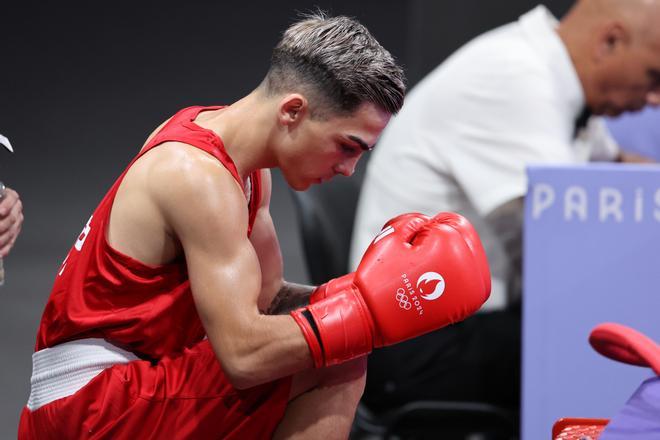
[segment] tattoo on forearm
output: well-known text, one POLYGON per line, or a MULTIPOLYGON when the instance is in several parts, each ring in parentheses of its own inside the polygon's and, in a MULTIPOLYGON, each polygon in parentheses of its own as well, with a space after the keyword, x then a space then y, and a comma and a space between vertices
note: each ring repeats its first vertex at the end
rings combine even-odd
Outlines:
POLYGON ((270 315, 288 314, 291 311, 301 307, 309 303, 309 298, 315 287, 311 286, 285 282, 280 290, 276 295, 270 305, 266 313, 270 315))

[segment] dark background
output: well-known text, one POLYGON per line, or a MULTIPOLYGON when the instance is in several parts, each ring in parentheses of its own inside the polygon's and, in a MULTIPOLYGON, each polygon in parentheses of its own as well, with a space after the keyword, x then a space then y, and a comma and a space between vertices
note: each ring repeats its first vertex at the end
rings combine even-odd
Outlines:
MULTIPOLYGON (((483 31, 513 20, 536 5, 533 1, 515 0, 406 1, 402 0, 247 2, 169 1, 155 2, 52 2, 48 3, 14 2, 0 7, 0 132, 10 138, 17 152, 13 155, 0 150, 0 179, 20 192, 24 205, 25 222, 22 235, 5 263, 7 281, 0 294, 0 439, 15 437, 19 412, 28 399, 33 347, 38 323, 57 268, 100 199, 156 126, 183 106, 231 103, 253 90, 267 70, 270 51, 284 29, 295 20, 297 11, 307 11, 317 6, 329 12, 357 17, 404 66, 411 86, 459 46, 483 31)), ((307 278, 291 197, 280 174, 275 171, 272 211, 280 236, 287 280, 306 282, 307 278)), ((555 0, 546 4, 557 16, 564 14, 571 1, 555 0)))

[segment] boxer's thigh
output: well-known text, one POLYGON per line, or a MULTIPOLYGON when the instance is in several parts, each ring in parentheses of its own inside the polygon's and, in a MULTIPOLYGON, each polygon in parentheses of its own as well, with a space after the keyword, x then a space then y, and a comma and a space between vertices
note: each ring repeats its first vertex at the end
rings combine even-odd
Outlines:
POLYGON ((313 368, 305 370, 296 374, 292 378, 289 400, 293 400, 300 395, 314 388, 321 386, 333 386, 345 384, 357 384, 361 396, 366 375, 367 359, 366 355, 356 359, 336 365, 317 369, 313 368))
POLYGON ((146 361, 137 361, 108 368, 73 395, 53 402, 33 412, 23 411, 19 431, 21 439, 44 438, 111 439, 138 438, 264 438, 270 436, 282 417, 286 408, 290 386, 290 377, 245 390, 237 390, 228 381, 208 342, 204 341, 179 355, 166 358, 154 365, 146 361))
POLYGON ((123 380, 131 382, 138 397, 132 408, 112 429, 115 434, 141 432, 154 438, 255 438, 268 437, 276 427, 285 411, 290 387, 290 377, 244 390, 235 389, 228 381, 208 341, 202 341, 190 349, 184 351, 181 355, 165 358, 153 366, 137 363, 123 371, 116 372, 123 380))

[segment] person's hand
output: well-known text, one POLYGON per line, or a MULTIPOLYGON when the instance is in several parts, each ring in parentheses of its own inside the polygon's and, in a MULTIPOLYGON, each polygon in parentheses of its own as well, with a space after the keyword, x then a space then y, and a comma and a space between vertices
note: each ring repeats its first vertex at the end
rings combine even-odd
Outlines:
POLYGON ((6 188, 4 197, 0 201, 0 257, 4 257, 8 255, 14 244, 21 230, 23 219, 22 203, 17 192, 10 188, 6 188))
POLYGON ((654 164, 658 162, 652 158, 645 156, 632 152, 621 150, 617 159, 618 162, 627 163, 650 164, 654 164))

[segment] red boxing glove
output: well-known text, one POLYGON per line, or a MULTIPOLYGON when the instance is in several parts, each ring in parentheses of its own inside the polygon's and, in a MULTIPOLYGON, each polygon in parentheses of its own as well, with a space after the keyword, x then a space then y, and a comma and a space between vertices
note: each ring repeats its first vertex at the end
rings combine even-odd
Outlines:
MULTIPOLYGON (((331 280, 317 287, 312 293, 310 297, 310 304, 314 304, 327 297, 343 291, 350 288, 354 280, 355 272, 350 273, 331 280)), ((399 215, 384 225, 381 231, 373 241, 376 242, 393 231, 395 224, 399 229, 404 227, 413 228, 418 225, 431 218, 424 215, 413 213, 399 215)))
POLYGON ((354 279, 354 271, 338 278, 333 279, 317 287, 312 293, 310 297, 310 304, 314 304, 327 297, 342 291, 350 287, 354 279))
POLYGON ((465 218, 454 213, 441 213, 432 218, 419 214, 404 214, 387 223, 365 253, 351 284, 346 277, 337 278, 336 289, 331 282, 325 285, 325 298, 318 294, 317 301, 291 313, 304 334, 317 367, 337 364, 368 353, 374 348, 394 344, 462 320, 474 313, 488 298, 490 291, 490 275, 485 254, 477 234, 465 218))

